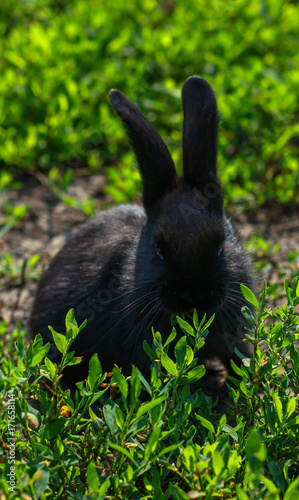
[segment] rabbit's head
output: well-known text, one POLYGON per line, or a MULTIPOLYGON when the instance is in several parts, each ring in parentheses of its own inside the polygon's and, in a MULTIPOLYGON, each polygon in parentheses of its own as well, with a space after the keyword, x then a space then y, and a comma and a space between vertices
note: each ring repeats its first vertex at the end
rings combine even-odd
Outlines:
POLYGON ((221 188, 216 169, 218 117, 215 95, 209 84, 203 79, 197 76, 189 77, 183 86, 182 97, 184 118, 183 131, 183 177, 178 177, 171 157, 165 144, 157 132, 141 113, 136 106, 117 90, 111 90, 110 100, 126 127, 132 147, 136 155, 143 182, 143 202, 147 218, 147 224, 145 230, 147 234, 147 260, 143 262, 144 269, 139 278, 159 283, 159 291, 164 307, 170 312, 188 311, 196 308, 202 311, 215 310, 222 304, 225 299, 229 282, 237 279, 234 275, 234 258, 231 254, 231 226, 224 213, 221 188), (230 247, 230 255, 226 254, 230 247))

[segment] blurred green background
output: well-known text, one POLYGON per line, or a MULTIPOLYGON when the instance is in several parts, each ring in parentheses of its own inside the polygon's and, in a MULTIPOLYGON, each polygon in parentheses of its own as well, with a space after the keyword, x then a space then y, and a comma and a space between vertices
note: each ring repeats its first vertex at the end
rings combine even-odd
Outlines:
POLYGON ((76 167, 107 173, 107 190, 116 202, 134 199, 142 186, 120 121, 112 111, 108 97, 109 88, 118 88, 135 102, 164 138, 178 167, 181 168, 181 149, 182 117, 180 92, 184 80, 194 73, 206 78, 216 93, 220 113, 219 168, 227 203, 239 207, 257 206, 274 199, 292 207, 299 200, 299 5, 297 0, 176 0, 0 0, 0 188, 6 188, 22 170, 50 173, 76 167))

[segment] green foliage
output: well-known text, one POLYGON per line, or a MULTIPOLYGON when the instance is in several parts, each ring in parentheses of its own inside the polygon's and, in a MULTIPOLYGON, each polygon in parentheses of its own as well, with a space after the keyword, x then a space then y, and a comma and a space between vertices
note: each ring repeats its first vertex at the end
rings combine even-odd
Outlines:
POLYGON ((181 134, 182 118, 180 91, 183 82, 190 74, 200 74, 210 82, 217 95, 221 116, 219 154, 219 164, 227 202, 256 205, 275 197, 288 204, 298 201, 299 153, 298 101, 299 63, 298 42, 299 4, 291 0, 239 0, 227 3, 217 0, 187 1, 163 0, 118 0, 117 6, 112 2, 96 0, 1 0, 0 12, 1 81, 0 86, 0 164, 5 167, 46 170, 53 166, 66 167, 84 166, 91 170, 107 168, 110 181, 108 191, 119 201, 134 198, 140 191, 140 180, 137 173, 129 174, 125 133, 117 117, 113 116, 108 98, 109 89, 116 86, 133 100, 162 134, 177 163, 181 167, 181 134), (116 178, 120 186, 115 187, 116 178))
POLYGON ((46 182, 51 192, 65 204, 85 213, 86 215, 91 216, 95 215, 94 202, 92 198, 88 197, 82 201, 77 200, 75 197, 69 195, 68 189, 71 184, 73 179, 74 173, 73 169, 69 168, 66 169, 65 173, 62 173, 60 167, 54 166, 50 168, 46 182))
POLYGON ((257 274, 260 275, 271 274, 271 270, 276 272, 281 280, 272 283, 269 287, 267 292, 268 296, 274 299, 281 298, 284 292, 282 285, 283 282, 286 278, 289 282, 298 275, 299 259, 299 252, 297 251, 287 252, 286 256, 281 260, 278 253, 280 251, 281 247, 280 243, 275 243, 274 241, 265 239, 262 234, 252 233, 250 241, 243 244, 252 256, 257 274))
POLYGON ((40 269, 38 265, 40 255, 36 254, 31 257, 20 262, 15 263, 11 254, 7 252, 3 252, 0 256, 0 285, 2 286, 6 284, 13 285, 17 285, 21 286, 29 279, 37 279, 40 275, 40 269))
POLYGON ((18 225, 19 222, 23 217, 29 209, 29 205, 21 205, 13 207, 10 200, 4 198, 4 194, 6 190, 11 189, 17 189, 20 187, 20 183, 13 181, 13 176, 9 171, 2 170, 0 173, 0 232, 0 239, 12 228, 18 225))
MULTIPOLYGON (((117 367, 107 378, 96 355, 91 358, 87 380, 77 384, 76 395, 62 389, 60 383, 65 367, 81 361, 70 350, 73 342, 85 325, 78 326, 72 310, 67 314, 65 335, 52 331, 54 344, 62 355, 61 364, 54 364, 47 356, 50 344, 43 345, 40 334, 26 348, 20 328, 14 332, 2 362, 0 373, 1 441, 1 488, 7 499, 28 495, 32 498, 150 499, 227 498, 238 500, 294 500, 298 497, 299 415, 298 399, 299 355, 294 346, 299 337, 299 318, 295 311, 299 303, 299 277, 289 286, 285 283, 285 304, 272 310, 266 307, 267 285, 258 300, 247 287, 243 287, 244 296, 255 306, 256 320, 248 328, 248 341, 253 343, 253 359, 243 359, 240 366, 233 365, 237 378, 230 378, 232 403, 220 414, 212 400, 195 386, 206 370, 197 364, 196 352, 204 345, 209 325, 204 318, 200 321, 196 312, 191 323, 182 318, 173 318, 176 327, 164 343, 160 332, 153 332, 153 346, 143 346, 152 360, 151 378, 147 381, 135 366, 127 379, 117 367), (33 400, 25 400, 28 391, 40 405, 41 413, 33 408, 33 400), (12 477, 11 469, 15 475, 14 493, 7 480, 12 477), (8 437, 15 438, 13 447, 8 437)), ((7 327, 3 322, 0 331, 2 337, 7 338, 7 327)))

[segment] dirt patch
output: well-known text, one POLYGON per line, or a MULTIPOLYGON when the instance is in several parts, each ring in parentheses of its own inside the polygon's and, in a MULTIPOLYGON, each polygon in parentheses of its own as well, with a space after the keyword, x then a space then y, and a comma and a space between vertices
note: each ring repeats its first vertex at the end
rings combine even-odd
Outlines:
MULTIPOLYGON (((4 237, 0 238, 0 252, 8 252, 13 256, 14 266, 23 268, 23 277, 21 272, 19 278, 17 276, 12 279, 3 280, 0 293, 0 314, 13 328, 17 321, 21 321, 24 327, 27 327, 29 317, 37 285, 36 279, 24 279, 24 275, 28 275, 28 261, 34 254, 39 254, 41 267, 44 268, 48 262, 60 249, 74 230, 87 220, 87 215, 59 201, 47 187, 31 176, 23 180, 23 185, 21 189, 13 191, 7 191, 4 196, 11 201, 13 206, 24 205, 30 205, 29 210, 16 228, 11 229, 4 237)), ((95 175, 91 177, 77 177, 69 191, 70 195, 82 201, 88 196, 94 197, 96 209, 100 209, 103 197, 102 193, 105 177, 101 175, 95 175)))

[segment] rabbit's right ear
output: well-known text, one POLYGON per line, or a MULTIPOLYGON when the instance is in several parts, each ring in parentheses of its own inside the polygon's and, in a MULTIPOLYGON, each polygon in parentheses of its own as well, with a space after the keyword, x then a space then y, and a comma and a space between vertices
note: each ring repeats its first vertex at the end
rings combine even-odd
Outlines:
POLYGON ((143 182, 143 203, 145 210, 150 210, 155 204, 166 192, 170 190, 177 180, 177 174, 171 157, 167 147, 158 133, 142 114, 139 110, 127 97, 117 90, 113 89, 109 94, 112 105, 124 123, 127 130, 131 145, 136 156, 143 182))
POLYGON ((183 171, 184 179, 193 187, 198 187, 202 192, 207 184, 217 180, 216 167, 217 149, 218 115, 215 95, 209 84, 202 78, 198 76, 190 76, 183 85, 182 94, 182 100, 184 117, 183 132, 183 171))

